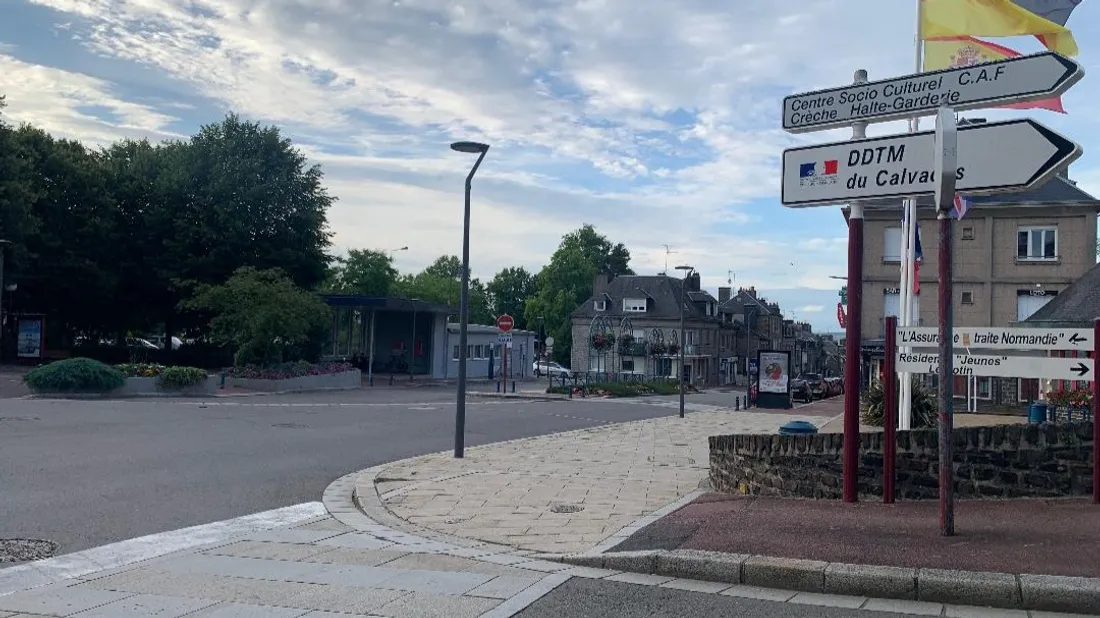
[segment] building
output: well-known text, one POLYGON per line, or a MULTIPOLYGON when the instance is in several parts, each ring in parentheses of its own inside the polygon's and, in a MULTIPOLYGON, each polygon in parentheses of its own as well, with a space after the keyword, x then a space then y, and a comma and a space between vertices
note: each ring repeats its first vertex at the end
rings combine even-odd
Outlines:
MULTIPOLYGON (((1081 277, 1096 263, 1097 221, 1100 202, 1062 175, 1029 193, 974 196, 972 209, 954 227, 954 318, 956 326, 1009 327, 1027 318, 1081 277)), ((887 316, 900 315, 901 207, 895 202, 868 202, 865 209, 862 297, 862 367, 864 381, 880 376, 887 316)), ((919 274, 919 293, 915 302, 919 325, 938 325, 938 224, 930 197, 918 200, 918 219, 923 257, 919 274)), ((973 392, 979 407, 1012 405, 1024 400, 1024 389, 1017 380, 998 380, 983 378, 958 378, 955 389, 958 397, 965 397, 968 389, 973 392)))
MULTIPOLYGON (((1076 328, 1093 329, 1095 318, 1100 317, 1100 263, 1090 269, 1082 278, 1068 287, 1025 320, 1018 326, 1041 328, 1076 328)), ((1020 396, 1035 399, 1045 398, 1045 394, 1053 390, 1059 391, 1088 390, 1092 387, 1089 381, 1043 380, 1022 380, 1020 396)), ((1074 357, 1092 357, 1091 351, 1061 351, 1051 352, 1049 356, 1074 357)))
POLYGON ((578 306, 572 314, 572 345, 571 368, 574 372, 595 374, 612 380, 627 376, 672 377, 679 375, 680 319, 682 306, 685 323, 683 340, 686 372, 691 381, 702 386, 718 384, 719 334, 718 300, 700 288, 700 275, 695 273, 685 279, 661 275, 649 276, 627 275, 611 278, 605 274, 596 275, 593 284, 593 295, 578 306))
POLYGON ((736 295, 731 295, 733 289, 723 286, 719 291, 719 313, 721 321, 726 325, 733 326, 727 336, 733 341, 727 348, 728 357, 733 358, 733 382, 745 385, 749 370, 749 361, 756 358, 760 350, 784 350, 784 338, 785 326, 783 317, 778 304, 768 302, 766 298, 758 295, 755 287, 739 288, 736 295))
MULTIPOLYGON (((501 356, 500 331, 496 326, 478 325, 471 324, 468 328, 467 339, 467 376, 471 379, 500 378, 504 369, 501 356)), ((533 364, 536 357, 535 351, 536 332, 527 330, 513 329, 511 333, 512 337, 511 355, 509 359, 508 376, 514 378, 524 378, 533 376, 533 364)), ((446 379, 458 378, 459 345, 459 323, 448 323, 446 340, 444 349, 448 350, 448 358, 442 377, 446 379)))
POLYGON ((323 300, 333 309, 332 338, 331 343, 324 356, 330 359, 349 359, 367 374, 420 376, 440 378, 444 375, 446 361, 446 332, 447 316, 453 311, 449 306, 423 301, 393 298, 352 295, 322 295, 323 300))

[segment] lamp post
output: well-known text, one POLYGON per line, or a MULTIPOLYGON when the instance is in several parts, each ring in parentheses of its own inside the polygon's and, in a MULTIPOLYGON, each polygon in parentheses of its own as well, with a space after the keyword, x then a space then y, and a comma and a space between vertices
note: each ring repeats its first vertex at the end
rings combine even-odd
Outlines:
POLYGON ((679 379, 679 415, 681 419, 685 417, 685 382, 684 378, 686 338, 685 337, 685 299, 687 282, 694 272, 694 267, 686 265, 680 265, 675 267, 676 270, 685 271, 685 275, 681 287, 680 312, 680 331, 679 370, 680 374, 679 379))
POLYGON ((472 180, 489 148, 487 144, 465 141, 451 143, 451 150, 469 154, 477 154, 478 158, 472 167, 465 181, 465 192, 460 303, 458 386, 457 391, 454 458, 464 458, 465 404, 467 369, 467 351, 469 308, 469 244, 471 209, 471 194, 472 180))
POLYGON ((0 239, 0 358, 3 358, 3 350, 5 326, 2 292, 4 288, 4 268, 5 248, 11 241, 0 239))

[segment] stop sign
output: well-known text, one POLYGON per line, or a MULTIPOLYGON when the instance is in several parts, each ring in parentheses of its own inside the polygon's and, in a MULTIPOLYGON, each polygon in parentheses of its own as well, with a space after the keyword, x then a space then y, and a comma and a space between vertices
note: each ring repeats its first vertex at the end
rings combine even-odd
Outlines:
POLYGON ((498 317, 496 321, 496 325, 501 332, 508 333, 514 328, 514 319, 509 314, 505 314, 498 317))

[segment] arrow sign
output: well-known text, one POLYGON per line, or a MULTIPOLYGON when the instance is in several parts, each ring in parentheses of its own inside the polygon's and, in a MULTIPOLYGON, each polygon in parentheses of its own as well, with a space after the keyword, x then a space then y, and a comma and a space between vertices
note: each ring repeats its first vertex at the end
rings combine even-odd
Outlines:
POLYGON ((939 107, 948 106, 959 111, 1051 98, 1063 94, 1084 76, 1081 66, 1072 60, 1051 51, 964 67, 910 75, 891 79, 788 96, 783 101, 783 127, 787 132, 800 133, 848 126, 857 121, 879 122, 934 114, 939 107))
MULTIPOLYGON (((845 203, 860 199, 905 197, 934 194, 936 185, 935 158, 935 131, 835 143, 784 150, 781 203, 792 207, 845 203)), ((1030 118, 1003 122, 964 126, 958 128, 958 160, 956 192, 966 194, 981 194, 1025 191, 1041 185, 1083 154, 1080 146, 1030 118)))
MULTIPOLYGON (((1010 356, 991 356, 954 354, 953 375, 962 376, 978 376, 1020 378, 1037 378, 1086 381, 1093 380, 1093 359, 1010 356)), ((939 355, 935 353, 921 352, 902 353, 898 352, 896 370, 900 373, 935 374, 939 368, 939 355)))
MULTIPOLYGON (((953 342, 956 347, 970 348, 982 350, 1028 350, 1049 351, 1072 350, 1092 350, 1092 329, 1002 328, 973 327, 953 328, 953 342)), ((938 327, 898 327, 897 332, 897 343, 898 347, 930 348, 938 346, 939 336, 938 327)))

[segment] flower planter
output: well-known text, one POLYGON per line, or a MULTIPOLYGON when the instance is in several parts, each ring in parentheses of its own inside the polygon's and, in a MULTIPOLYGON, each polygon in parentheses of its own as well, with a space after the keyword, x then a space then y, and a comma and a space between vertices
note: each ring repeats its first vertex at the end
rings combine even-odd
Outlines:
POLYGON ((304 376, 280 379, 264 379, 231 377, 230 381, 232 386, 252 390, 266 392, 307 391, 324 390, 347 390, 360 388, 362 383, 361 373, 358 369, 345 372, 304 376))
POLYGON ((157 377, 128 377, 123 387, 106 394, 110 397, 133 397, 198 396, 211 396, 216 394, 218 390, 220 379, 218 375, 209 375, 204 381, 194 385, 180 389, 165 388, 157 377))

